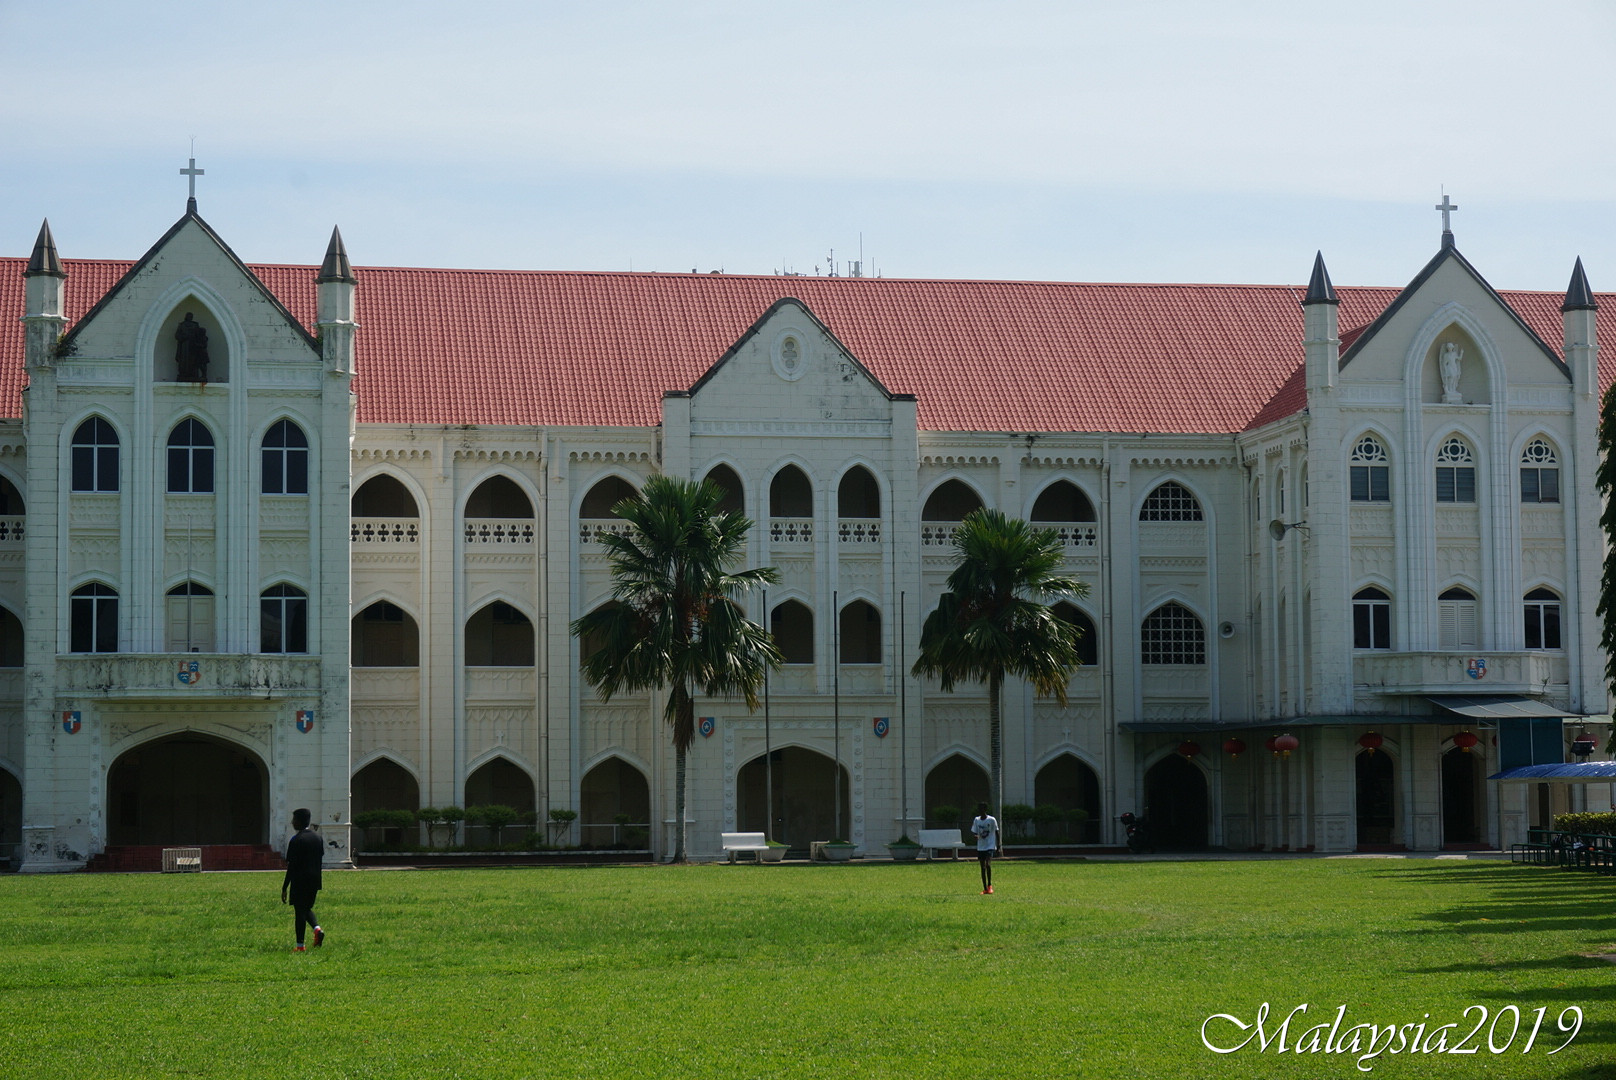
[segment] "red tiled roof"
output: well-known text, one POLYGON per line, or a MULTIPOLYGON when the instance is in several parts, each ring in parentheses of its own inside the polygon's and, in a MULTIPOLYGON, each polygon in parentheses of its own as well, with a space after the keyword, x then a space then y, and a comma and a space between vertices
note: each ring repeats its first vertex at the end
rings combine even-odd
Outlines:
MULTIPOLYGON (((1230 433, 1286 416, 1303 407, 1301 286, 1039 283, 601 272, 534 272, 358 267, 357 405, 361 423, 655 425, 664 390, 689 388, 777 299, 792 295, 803 301, 890 391, 916 394, 922 430, 1230 433)), ((119 261, 66 260, 68 319, 79 319, 133 264, 119 261)), ((255 265, 250 268, 306 327, 314 322, 314 267, 255 265)), ((22 331, 14 315, 0 319, 0 416, 20 417, 22 331)), ((1558 293, 1506 292, 1502 296, 1557 353, 1561 335, 1558 293)), ((1396 297, 1397 288, 1338 288, 1340 326, 1362 328, 1396 297)), ((24 258, 0 258, 0 312, 22 313, 24 258)), ((1616 343, 1616 296, 1601 295, 1600 337, 1616 343)), ((1616 377, 1616 347, 1605 348, 1601 385, 1616 377)))

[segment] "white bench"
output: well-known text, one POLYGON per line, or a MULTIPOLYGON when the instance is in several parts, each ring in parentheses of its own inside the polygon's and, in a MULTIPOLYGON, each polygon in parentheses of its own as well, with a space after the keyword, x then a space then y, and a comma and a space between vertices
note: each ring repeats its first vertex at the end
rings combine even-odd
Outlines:
POLYGON ((729 863, 735 863, 737 854, 743 852, 753 852, 755 860, 762 862, 762 853, 769 849, 765 834, 761 832, 721 833, 722 850, 727 854, 729 863))
POLYGON ((922 849, 926 851, 928 860, 933 858, 938 850, 951 849, 953 859, 959 859, 959 851, 975 847, 961 840, 962 831, 958 829, 920 829, 918 841, 922 849))

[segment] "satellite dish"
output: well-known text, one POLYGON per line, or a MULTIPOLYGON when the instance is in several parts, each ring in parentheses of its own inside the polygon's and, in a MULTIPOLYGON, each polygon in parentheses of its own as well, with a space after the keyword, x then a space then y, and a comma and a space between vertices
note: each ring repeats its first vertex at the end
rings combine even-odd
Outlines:
POLYGON ((1269 531, 1271 536, 1276 542, 1284 539, 1287 528, 1281 519, 1276 518, 1271 521, 1269 527, 1269 531))

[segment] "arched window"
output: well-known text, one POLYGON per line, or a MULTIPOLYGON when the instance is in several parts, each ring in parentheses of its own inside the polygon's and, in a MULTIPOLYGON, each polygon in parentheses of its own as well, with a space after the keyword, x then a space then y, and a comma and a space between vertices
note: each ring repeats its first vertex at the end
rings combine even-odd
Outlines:
POLYGON ((863 466, 854 466, 842 477, 838 489, 838 516, 842 518, 859 518, 872 519, 881 517, 881 499, 879 486, 874 476, 863 466))
POLYGON ((19 490, 6 478, 0 475, 0 517, 16 516, 20 517, 26 515, 25 503, 19 490))
POLYGON ((1377 587, 1366 587, 1353 595, 1354 649, 1391 649, 1390 625, 1390 596, 1377 587))
POLYGON ((1167 481, 1160 485, 1146 497, 1139 516, 1139 521, 1203 521, 1202 505, 1190 491, 1175 481, 1167 481))
POLYGON ((264 494, 308 494, 309 463, 308 438, 301 428, 289 420, 283 419, 271 426, 265 434, 262 446, 262 489, 264 494))
POLYGON ((214 593, 205 586, 192 582, 185 582, 170 589, 166 596, 166 644, 169 652, 214 652, 214 593))
POLYGON ((774 608, 771 614, 771 632, 785 664, 812 664, 814 660, 814 623, 812 611, 805 605, 795 600, 787 600, 774 608))
POLYGON ((308 605, 307 594, 294 586, 283 584, 266 589, 261 595, 260 620, 260 653, 305 653, 309 652, 307 627, 308 605))
POLYGON ((414 667, 419 665, 418 630, 415 620, 400 608, 386 601, 378 601, 366 607, 351 622, 351 662, 354 667, 414 667))
POLYGON ((76 653, 114 653, 118 651, 118 592, 105 585, 97 582, 84 585, 73 591, 70 600, 70 651, 76 653))
POLYGON ((1147 615, 1141 627, 1141 663, 1149 665, 1201 665, 1206 663, 1204 626, 1196 615, 1180 604, 1169 602, 1147 615))
POLYGON ((83 422, 76 430, 71 443, 71 490, 77 493, 115 493, 119 491, 119 439, 111 424, 99 417, 93 417, 83 422))
POLYGON ((1077 650, 1080 663, 1086 666, 1092 666, 1098 664, 1098 637, 1095 623, 1085 612, 1070 603, 1062 602, 1054 605, 1051 610, 1056 617, 1074 626, 1078 632, 1077 650))
POLYGON ((497 475, 489 478, 480 484, 468 498, 465 509, 465 516, 469 519, 484 519, 507 518, 526 519, 534 517, 533 505, 521 486, 507 476, 497 475))
POLYGON ((1436 463, 1436 501, 1440 503, 1473 504, 1476 500, 1476 492, 1474 455, 1468 444, 1458 436, 1449 436, 1442 444, 1438 452, 1436 463))
POLYGON ((621 502, 637 497, 640 492, 630 483, 621 477, 609 476, 594 484, 581 502, 579 518, 595 520, 618 517, 613 508, 621 502))
POLYGON ((811 518, 813 514, 813 495, 811 485, 805 473, 798 466, 788 464, 778 471, 771 480, 769 512, 771 518, 811 518))
POLYGON ((1365 435, 1355 444, 1349 460, 1349 475, 1350 499, 1354 502, 1389 502, 1389 457, 1383 444, 1372 435, 1365 435))
POLYGON ((465 630, 465 663, 470 666, 496 666, 529 667, 535 662, 533 625, 525 614, 508 604, 496 600, 476 612, 467 622, 465 630))
POLYGON ((1274 488, 1274 505, 1276 515, 1283 519, 1287 513, 1286 490, 1286 471, 1280 468, 1275 475, 1274 488))
POLYGON ((1558 457, 1554 447, 1543 438, 1535 438, 1528 443, 1522 454, 1520 473, 1521 499, 1522 503, 1556 503, 1560 502, 1558 457))
POLYGON ((840 664, 881 664, 881 618, 878 610, 864 600, 855 600, 842 608, 839 618, 840 643, 840 664))
POLYGON ((214 489, 214 465, 215 445, 213 437, 207 427, 192 417, 181 421, 172 431, 167 442, 167 492, 172 493, 212 493, 214 489))
POLYGON ((923 506, 922 521, 960 522, 973 511, 982 508, 983 502, 976 492, 960 480, 952 479, 942 484, 931 493, 923 506))
POLYGON ((1041 492, 1032 509, 1031 520, 1038 523, 1095 522, 1096 516, 1092 503, 1084 492, 1069 481, 1061 480, 1048 486, 1041 492))
POLYGON ((738 474, 727 465, 719 464, 711 468, 704 479, 723 490, 723 497, 716 508, 719 512, 742 513, 744 509, 744 489, 738 474))
POLYGON ((1561 599, 1557 594, 1546 588, 1536 588, 1525 595, 1525 645, 1527 649, 1557 650, 1562 648, 1561 625, 1561 599))
POLYGON ((1478 624, 1478 603, 1475 595, 1463 588, 1453 587, 1440 594, 1438 606, 1439 622, 1439 648, 1450 649, 1476 647, 1479 641, 1478 624))
POLYGON ((9 609, 0 606, 0 668, 18 668, 24 666, 24 630, 20 619, 9 609))
POLYGON ((412 518, 420 516, 416 502, 406 486, 395 477, 385 474, 379 474, 369 479, 356 491, 351 500, 351 515, 356 518, 412 518))

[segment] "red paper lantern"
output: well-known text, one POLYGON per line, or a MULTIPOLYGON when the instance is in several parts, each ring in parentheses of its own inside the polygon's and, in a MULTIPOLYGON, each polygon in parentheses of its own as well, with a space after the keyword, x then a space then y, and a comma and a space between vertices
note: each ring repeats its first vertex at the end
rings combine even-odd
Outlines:
POLYGON ((1283 757, 1288 757, 1290 753, 1299 747, 1299 739, 1287 733, 1279 736, 1273 740, 1274 748, 1281 753, 1283 757))
POLYGON ((1276 745, 1277 737, 1269 737, 1264 744, 1265 749, 1279 757, 1279 751, 1276 745))
POLYGON ((1384 740, 1381 734, 1373 732, 1363 734, 1357 741, 1359 745, 1372 754, 1383 745, 1384 740))
POLYGON ((1197 742, 1186 740, 1179 745, 1177 749, 1177 753, 1186 758, 1193 757, 1201 753, 1201 748, 1197 742))
POLYGON ((1243 740, 1236 738, 1231 738, 1224 741, 1222 748, 1223 752, 1230 754, 1232 758, 1236 758, 1247 749, 1247 745, 1243 740))
POLYGON ((1473 747, 1479 743, 1479 737, 1468 731, 1463 731, 1453 737, 1453 743, 1465 753, 1469 753, 1473 747))

